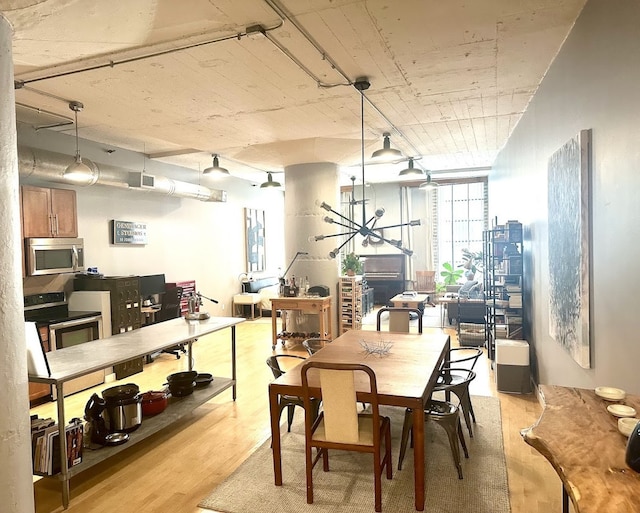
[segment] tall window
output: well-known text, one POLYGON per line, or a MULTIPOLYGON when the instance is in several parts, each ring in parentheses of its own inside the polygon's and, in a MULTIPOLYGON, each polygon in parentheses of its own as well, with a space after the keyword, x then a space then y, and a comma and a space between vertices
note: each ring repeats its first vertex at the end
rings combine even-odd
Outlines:
POLYGON ((462 249, 467 248, 472 251, 482 251, 482 231, 488 227, 487 188, 486 181, 443 185, 437 188, 437 256, 436 269, 440 269, 443 263, 448 262, 452 263, 455 269, 462 263, 462 249))

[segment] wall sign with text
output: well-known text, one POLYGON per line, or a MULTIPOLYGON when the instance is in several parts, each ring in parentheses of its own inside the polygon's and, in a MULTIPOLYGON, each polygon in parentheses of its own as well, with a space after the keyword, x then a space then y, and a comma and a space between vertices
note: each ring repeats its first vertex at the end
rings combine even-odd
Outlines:
POLYGON ((146 223, 142 223, 129 221, 111 220, 111 228, 110 232, 111 236, 111 244, 119 244, 142 245, 147 244, 147 227, 146 223))

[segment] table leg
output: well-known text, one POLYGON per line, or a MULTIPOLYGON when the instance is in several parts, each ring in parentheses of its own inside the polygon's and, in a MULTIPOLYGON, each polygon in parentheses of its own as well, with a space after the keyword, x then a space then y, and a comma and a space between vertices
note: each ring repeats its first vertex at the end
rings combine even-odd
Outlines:
POLYGON ((58 421, 58 429, 59 437, 62 489, 62 500, 64 509, 68 509, 70 498, 70 488, 68 470, 66 435, 65 426, 64 398, 63 389, 63 383, 57 382, 56 385, 56 397, 58 421))
POLYGON ((425 426, 423 405, 419 405, 419 407, 414 408, 413 421, 414 465, 415 492, 415 509, 418 511, 423 511, 425 502, 425 481, 424 450, 425 446, 424 433, 424 426, 425 426))
POLYGON ((273 461, 274 471, 274 481, 276 486, 282 486, 282 481, 281 448, 280 441, 280 430, 278 414, 278 393, 269 385, 269 399, 271 424, 272 444, 273 461))
POLYGON ((271 310, 272 320, 272 350, 274 350, 277 344, 277 311, 276 309, 273 305, 271 310))
POLYGON ((562 513, 569 513, 569 499, 568 494, 564 485, 563 483, 562 488, 562 513))
POLYGON ((236 327, 234 324, 231 328, 231 351, 232 373, 232 378, 234 383, 232 387, 232 393, 233 401, 237 400, 236 399, 237 393, 236 385, 237 381, 236 372, 236 327))

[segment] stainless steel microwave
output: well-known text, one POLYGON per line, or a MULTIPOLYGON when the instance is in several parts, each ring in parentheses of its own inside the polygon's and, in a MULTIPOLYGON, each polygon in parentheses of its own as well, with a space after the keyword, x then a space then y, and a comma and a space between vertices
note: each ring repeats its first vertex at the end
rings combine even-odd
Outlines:
POLYGON ((27 275, 32 276, 84 271, 84 247, 82 238, 27 238, 25 244, 25 249, 27 268, 27 275))

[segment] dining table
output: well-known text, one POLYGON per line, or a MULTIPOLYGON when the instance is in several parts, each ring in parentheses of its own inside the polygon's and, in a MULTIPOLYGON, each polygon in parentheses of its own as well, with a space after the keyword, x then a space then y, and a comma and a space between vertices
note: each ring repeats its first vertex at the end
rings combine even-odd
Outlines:
MULTIPOLYGON (((443 330, 434 330, 427 333, 398 333, 363 330, 349 330, 308 358, 317 361, 336 363, 356 363, 368 365, 376 375, 379 404, 421 411, 432 392, 441 368, 446 367, 449 360, 450 338, 443 330), (381 351, 376 353, 365 349, 387 348, 389 352, 381 351)), ((301 370, 303 361, 269 384, 269 397, 275 486, 283 485, 278 399, 280 395, 302 395, 301 370)), ((415 509, 423 512, 425 505, 425 454, 424 419, 422 415, 413 415, 414 455, 415 509)), ((356 394, 359 402, 365 401, 368 393, 368 383, 356 381, 356 394)), ((320 396, 319 384, 310 378, 310 392, 316 397, 320 396)))

